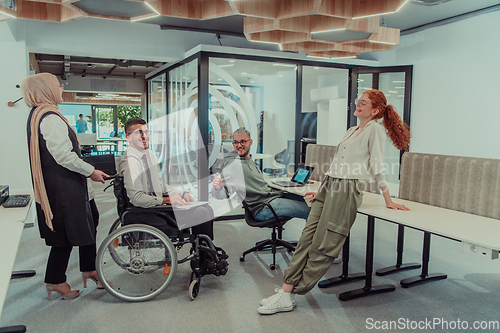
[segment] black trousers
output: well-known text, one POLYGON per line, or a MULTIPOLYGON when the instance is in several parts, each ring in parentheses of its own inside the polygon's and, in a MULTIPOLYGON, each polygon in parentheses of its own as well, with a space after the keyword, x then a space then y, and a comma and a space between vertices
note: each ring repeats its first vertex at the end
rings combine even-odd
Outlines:
MULTIPOLYGON (((45 277, 45 283, 59 284, 67 281, 66 272, 70 256, 73 246, 60 247, 52 246, 48 259, 45 277)), ((80 272, 88 272, 96 270, 95 262, 96 256, 96 243, 84 246, 79 246, 79 254, 80 272)), ((97 227, 99 220, 99 213, 94 200, 89 201, 92 212, 92 216, 97 234, 97 227)))
POLYGON ((126 216, 125 223, 126 225, 139 223, 153 226, 159 229, 169 236, 171 232, 168 229, 178 229, 177 224, 184 225, 196 225, 190 228, 193 234, 205 234, 213 240, 214 237, 213 232, 213 212, 210 207, 200 206, 184 211, 176 211, 175 214, 172 212, 167 213, 177 223, 174 225, 168 222, 166 218, 162 214, 158 214, 154 212, 147 212, 139 214, 130 214, 126 216))

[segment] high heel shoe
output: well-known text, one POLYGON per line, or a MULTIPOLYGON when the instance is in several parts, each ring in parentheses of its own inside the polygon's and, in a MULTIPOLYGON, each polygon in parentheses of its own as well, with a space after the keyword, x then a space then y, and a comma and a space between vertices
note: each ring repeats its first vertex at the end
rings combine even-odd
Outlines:
POLYGON ((78 290, 71 290, 71 288, 65 281, 64 283, 58 284, 52 284, 46 283, 46 290, 48 295, 48 299, 52 301, 52 292, 54 291, 61 295, 65 300, 71 299, 75 298, 79 296, 81 292, 78 290))
POLYGON ((97 275, 96 271, 93 271, 89 272, 82 272, 82 277, 84 288, 88 287, 87 286, 87 279, 90 279, 96 283, 97 289, 104 289, 103 285, 100 282, 97 277, 97 275))

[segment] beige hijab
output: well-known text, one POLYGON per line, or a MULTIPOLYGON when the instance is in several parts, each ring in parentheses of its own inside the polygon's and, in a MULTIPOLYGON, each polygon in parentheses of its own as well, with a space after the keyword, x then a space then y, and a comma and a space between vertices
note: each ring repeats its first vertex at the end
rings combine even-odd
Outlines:
POLYGON ((47 73, 41 73, 25 78, 21 84, 21 92, 26 105, 30 107, 36 107, 31 119, 30 126, 31 129, 30 152, 32 176, 34 187, 35 202, 39 203, 45 215, 47 226, 53 231, 52 220, 53 216, 47 195, 42 173, 41 166, 39 144, 39 126, 42 116, 48 112, 55 112, 69 125, 65 117, 59 112, 58 106, 62 101, 59 82, 55 75, 47 73))

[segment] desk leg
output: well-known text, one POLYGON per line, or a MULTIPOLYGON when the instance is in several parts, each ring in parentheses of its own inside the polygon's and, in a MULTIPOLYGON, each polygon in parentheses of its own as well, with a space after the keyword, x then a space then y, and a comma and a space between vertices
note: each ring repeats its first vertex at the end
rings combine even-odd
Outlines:
POLYGON ((337 285, 345 283, 362 279, 365 279, 365 274, 361 273, 357 273, 349 275, 348 270, 349 255, 350 241, 350 236, 348 236, 345 241, 342 251, 342 274, 337 277, 323 280, 318 283, 318 288, 326 288, 337 285))
POLYGON ((397 261, 395 266, 391 266, 387 267, 377 270, 375 274, 378 276, 382 276, 394 273, 401 271, 406 270, 416 269, 421 267, 421 265, 417 263, 413 263, 403 264, 402 262, 403 258, 404 240, 404 225, 398 225, 398 229, 397 252, 397 261))
POLYGON ((373 261, 374 251, 374 242, 375 218, 372 216, 368 216, 367 234, 366 257, 365 271, 366 275, 365 280, 365 285, 363 288, 349 291, 339 294, 339 299, 342 301, 352 300, 353 299, 375 294, 383 293, 395 290, 395 286, 390 284, 380 285, 376 286, 372 286, 373 261))
POLYGON ((431 234, 428 232, 424 232, 423 252, 422 257, 422 271, 421 275, 414 277, 401 280, 400 283, 402 287, 407 288, 411 286, 427 282, 439 280, 448 278, 446 277, 448 276, 442 273, 428 275, 428 266, 430 255, 430 246, 431 234))
POLYGON ((24 270, 22 271, 13 271, 11 277, 11 279, 23 278, 27 277, 31 277, 37 274, 35 270, 24 270))
POLYGON ((14 326, 0 327, 0 333, 22 333, 26 332, 26 326, 22 325, 18 325, 14 326))

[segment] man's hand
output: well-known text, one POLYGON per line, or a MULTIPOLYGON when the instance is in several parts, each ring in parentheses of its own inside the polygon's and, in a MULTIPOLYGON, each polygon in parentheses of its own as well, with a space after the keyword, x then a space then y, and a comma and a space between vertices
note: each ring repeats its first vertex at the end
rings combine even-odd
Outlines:
POLYGON ((104 183, 105 182, 103 178, 104 177, 111 177, 105 173, 104 172, 100 170, 94 169, 94 170, 90 176, 89 176, 93 181, 98 182, 104 183))
POLYGON ((317 192, 308 192, 303 196, 304 200, 307 200, 308 199, 311 203, 317 194, 317 192))
POLYGON ((186 192, 185 192, 183 196, 185 202, 194 202, 195 200, 191 195, 190 193, 186 192))
POLYGON ((215 190, 219 191, 223 186, 224 180, 220 177, 215 177, 213 180, 212 184, 215 189, 215 190))
POLYGON ((179 194, 174 194, 172 195, 167 197, 163 197, 163 201, 162 204, 169 204, 173 205, 177 203, 177 202, 182 205, 185 205, 186 203, 179 194))

